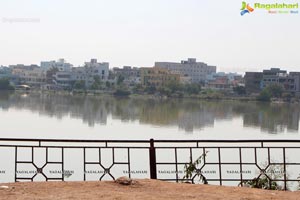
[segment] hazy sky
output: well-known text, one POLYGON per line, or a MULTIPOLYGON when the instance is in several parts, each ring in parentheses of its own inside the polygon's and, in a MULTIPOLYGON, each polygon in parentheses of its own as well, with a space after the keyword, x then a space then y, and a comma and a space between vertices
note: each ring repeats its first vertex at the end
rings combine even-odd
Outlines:
MULTIPOLYGON (((127 65, 151 67, 155 61, 178 61, 191 57, 218 67, 218 71, 233 71, 258 70, 271 67, 280 67, 290 70, 300 70, 300 14, 267 14, 266 11, 256 10, 252 13, 240 17, 241 0, 219 0, 80 0, 0 0, 0 65, 4 65, 21 63, 28 64, 34 63, 39 64, 41 60, 56 60, 61 57, 77 66, 95 57, 100 61, 110 62, 110 67, 127 65)), ((287 2, 300 3, 300 1, 254 0, 248 0, 247 3, 262 2, 287 2)))

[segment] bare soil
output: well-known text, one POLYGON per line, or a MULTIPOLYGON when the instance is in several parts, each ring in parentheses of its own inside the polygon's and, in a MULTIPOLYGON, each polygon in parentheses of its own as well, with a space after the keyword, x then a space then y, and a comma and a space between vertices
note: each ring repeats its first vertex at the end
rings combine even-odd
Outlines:
POLYGON ((173 183, 154 180, 142 179, 144 180, 135 180, 133 185, 121 185, 112 181, 94 182, 36 182, 1 184, 0 185, 1 186, 5 185, 9 187, 8 189, 0 189, 0 200, 44 200, 48 199, 75 200, 82 200, 86 199, 90 200, 99 199, 111 200, 140 199, 144 200, 148 199, 163 200, 181 200, 185 199, 192 200, 196 199, 211 200, 276 200, 300 200, 300 192, 280 191, 270 191, 266 190, 236 187, 217 186, 207 185, 195 185, 183 183, 173 183))

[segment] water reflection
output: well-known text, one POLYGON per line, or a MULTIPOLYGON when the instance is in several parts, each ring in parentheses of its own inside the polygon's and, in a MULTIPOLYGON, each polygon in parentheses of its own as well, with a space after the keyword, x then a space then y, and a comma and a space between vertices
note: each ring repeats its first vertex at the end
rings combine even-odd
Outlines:
POLYGON ((137 121, 141 124, 148 124, 158 126, 177 126, 187 132, 192 132, 209 126, 213 127, 216 120, 232 120, 239 117, 243 119, 243 123, 244 127, 260 127, 264 132, 275 133, 285 132, 286 128, 288 132, 298 132, 299 124, 299 116, 300 110, 299 105, 283 104, 256 103, 252 102, 208 101, 201 101, 189 99, 178 99, 160 100, 136 98, 116 98, 108 96, 79 96, 47 94, 36 94, 2 93, 0 94, 0 108, 5 111, 9 111, 11 108, 19 110, 24 109, 50 117, 61 119, 66 116, 82 119, 88 126, 92 127, 96 124, 107 125, 107 118, 111 115, 113 119, 119 119, 124 122, 133 121, 137 121))

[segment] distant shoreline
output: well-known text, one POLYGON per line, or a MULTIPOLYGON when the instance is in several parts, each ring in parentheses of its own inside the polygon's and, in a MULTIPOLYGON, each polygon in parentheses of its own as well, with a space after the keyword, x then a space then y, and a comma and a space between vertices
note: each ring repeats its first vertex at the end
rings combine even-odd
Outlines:
POLYGON ((134 93, 129 95, 124 96, 114 95, 112 91, 67 91, 45 90, 38 90, 34 89, 34 90, 27 91, 23 90, 0 90, 0 92, 15 93, 29 93, 52 94, 65 95, 88 96, 107 96, 123 98, 128 98, 151 99, 163 100, 172 99, 186 99, 203 100, 210 101, 208 100, 217 101, 232 101, 255 102, 261 102, 281 104, 284 103, 298 104, 300 103, 300 99, 296 98, 291 99, 291 101, 286 101, 283 99, 274 99, 270 101, 261 101, 257 100, 255 96, 251 96, 247 95, 243 96, 229 96, 231 95, 223 96, 219 96, 215 97, 201 94, 195 95, 186 95, 181 97, 172 95, 168 97, 164 95, 148 94, 138 94, 134 93))

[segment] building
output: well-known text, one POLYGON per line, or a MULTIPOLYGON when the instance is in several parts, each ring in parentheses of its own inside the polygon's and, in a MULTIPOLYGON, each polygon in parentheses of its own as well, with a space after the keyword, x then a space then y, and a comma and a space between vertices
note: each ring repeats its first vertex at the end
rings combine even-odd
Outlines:
POLYGON ((181 63, 169 62, 155 62, 155 67, 159 67, 165 69, 170 70, 173 72, 179 73, 183 76, 187 76, 190 77, 191 83, 199 83, 204 84, 206 80, 207 75, 214 73, 216 73, 216 66, 210 66, 205 63, 201 62, 197 62, 195 58, 190 58, 186 61, 181 61, 181 63))
POLYGON ((72 64, 68 63, 66 63, 64 59, 60 59, 57 61, 42 61, 41 64, 41 68, 46 71, 47 71, 51 69, 56 68, 59 70, 57 71, 71 71, 71 70, 73 66, 72 64))
POLYGON ((66 88, 71 87, 74 82, 78 81, 83 81, 88 89, 94 82, 95 81, 95 77, 98 77, 101 82, 105 82, 108 80, 109 72, 109 63, 98 63, 96 59, 91 59, 91 61, 89 62, 85 62, 85 65, 82 67, 74 67, 69 71, 58 71, 54 76, 54 81, 56 85, 66 88))
POLYGON ((236 73, 232 73, 218 72, 219 73, 214 73, 207 75, 206 82, 205 86, 208 88, 214 89, 227 90, 231 89, 234 87, 244 85, 242 75, 240 75, 236 73))
POLYGON ((29 66, 19 64, 17 65, 10 65, 9 67, 11 68, 13 76, 18 77, 20 85, 21 84, 27 84, 31 86, 38 87, 46 83, 47 79, 46 75, 46 71, 37 65, 27 65, 29 66))
POLYGON ((131 85, 140 84, 141 82, 140 69, 136 67, 126 66, 122 67, 124 68, 119 68, 117 67, 113 68, 113 73, 115 76, 116 77, 122 76, 124 79, 123 83, 126 85, 131 85))
POLYGON ((261 88, 263 89, 264 88, 274 84, 280 85, 284 88, 286 92, 295 92, 295 78, 289 75, 286 70, 282 70, 279 68, 272 68, 269 70, 263 70, 263 76, 261 88))
POLYGON ((261 72, 246 72, 244 77, 245 85, 245 89, 248 94, 255 93, 259 93, 261 90, 262 81, 263 77, 263 73, 261 72))
POLYGON ((291 72, 288 74, 286 70, 282 70, 279 68, 272 68, 267 70, 263 70, 263 72, 246 72, 245 79, 245 85, 247 93, 258 93, 263 89, 271 85, 281 85, 284 90, 284 92, 289 92, 293 94, 299 95, 300 93, 300 72, 291 72))
POLYGON ((109 63, 105 62, 99 63, 98 64, 97 59, 91 59, 91 61, 89 62, 85 62, 84 70, 87 77, 88 78, 93 78, 95 76, 100 76, 98 77, 102 80, 100 81, 106 81, 108 79, 109 73, 109 63))
POLYGON ((158 67, 155 67, 151 68, 140 68, 141 80, 141 84, 144 86, 150 86, 161 87, 166 85, 169 83, 174 82, 179 83, 180 81, 180 74, 178 73, 173 72, 169 70, 160 68, 158 67))
POLYGON ((53 76, 53 80, 54 84, 60 87, 65 88, 70 88, 72 84, 72 71, 60 71, 56 72, 53 76))
POLYGON ((272 68, 269 70, 263 70, 263 77, 261 87, 262 89, 270 85, 275 84, 279 84, 285 82, 285 80, 288 75, 286 70, 282 70, 278 68, 272 68))
POLYGON ((290 77, 294 78, 295 94, 296 96, 300 97, 300 72, 290 72, 289 75, 290 77))

